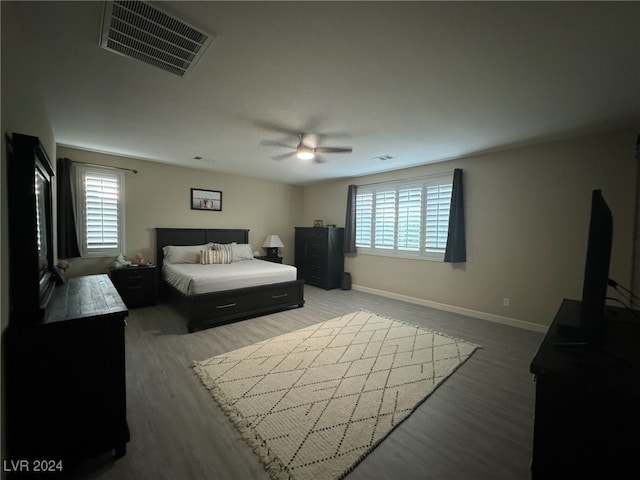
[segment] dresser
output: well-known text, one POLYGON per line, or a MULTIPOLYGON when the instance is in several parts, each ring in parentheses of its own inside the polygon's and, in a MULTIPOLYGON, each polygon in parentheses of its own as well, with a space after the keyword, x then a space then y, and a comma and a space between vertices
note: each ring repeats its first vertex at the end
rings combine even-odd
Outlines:
POLYGON ((306 283, 326 289, 340 288, 344 264, 343 244, 344 236, 344 229, 336 227, 295 227, 295 265, 298 271, 298 279, 304 279, 306 283))
POLYGON ((25 326, 25 323, 9 326, 5 337, 7 404, 6 408, 8 459, 25 460, 33 467, 35 462, 43 460, 52 461, 56 473, 64 473, 94 456, 112 451, 116 456, 124 455, 129 437, 126 417, 125 350, 125 321, 128 311, 107 274, 69 278, 65 283, 56 287, 42 321, 25 326))

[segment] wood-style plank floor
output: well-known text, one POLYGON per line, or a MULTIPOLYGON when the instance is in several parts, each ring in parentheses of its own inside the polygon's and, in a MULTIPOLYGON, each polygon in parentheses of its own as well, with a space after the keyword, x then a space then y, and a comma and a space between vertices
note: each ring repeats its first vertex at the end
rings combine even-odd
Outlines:
POLYGON ((402 423, 347 476, 347 480, 390 479, 513 480, 530 478, 529 470, 532 447, 535 385, 529 372, 529 365, 542 339, 542 334, 355 291, 332 290, 327 291, 306 285, 304 307, 188 334, 182 317, 166 304, 131 310, 126 331, 126 341, 128 422, 131 434, 126 456, 116 460, 103 458, 73 477, 106 480, 216 480, 269 479, 268 473, 190 369, 190 364, 267 338, 361 309, 428 328, 478 344, 482 347, 450 377, 406 420, 402 423))

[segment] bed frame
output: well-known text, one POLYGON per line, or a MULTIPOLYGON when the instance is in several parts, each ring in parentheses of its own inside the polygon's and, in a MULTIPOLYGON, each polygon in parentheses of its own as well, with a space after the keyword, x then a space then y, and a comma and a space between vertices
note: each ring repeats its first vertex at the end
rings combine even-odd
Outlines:
POLYGON ((186 319, 189 332, 237 320, 304 305, 304 279, 272 284, 228 290, 204 294, 186 295, 163 280, 161 272, 164 246, 171 245, 201 245, 209 242, 220 243, 248 243, 249 229, 206 229, 184 228, 156 228, 156 256, 159 291, 160 299, 171 303, 186 319))

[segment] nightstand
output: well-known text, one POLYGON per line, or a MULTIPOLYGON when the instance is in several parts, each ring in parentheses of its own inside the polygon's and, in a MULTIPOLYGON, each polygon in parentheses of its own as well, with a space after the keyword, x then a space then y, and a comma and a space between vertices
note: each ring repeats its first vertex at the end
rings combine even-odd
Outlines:
POLYGON ((110 269, 110 275, 112 282, 128 308, 134 308, 157 304, 157 273, 155 265, 145 265, 143 266, 134 266, 110 269))
POLYGON ((274 263, 282 263, 283 258, 278 256, 272 257, 274 256, 257 256, 259 257, 254 257, 260 260, 268 261, 274 263))

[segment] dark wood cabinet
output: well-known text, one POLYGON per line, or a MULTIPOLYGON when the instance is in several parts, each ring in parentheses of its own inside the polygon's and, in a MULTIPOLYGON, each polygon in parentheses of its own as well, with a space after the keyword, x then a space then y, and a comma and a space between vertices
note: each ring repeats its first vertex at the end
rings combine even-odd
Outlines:
POLYGON ((260 256, 255 258, 258 258, 256 259, 267 261, 274 263, 277 263, 282 264, 283 258, 279 256, 260 256))
MULTIPOLYGON (((7 458, 14 461, 25 460, 33 467, 35 461, 50 460, 62 468, 52 472, 66 474, 77 465, 94 456, 112 451, 119 456, 124 455, 129 437, 126 417, 125 350, 125 318, 128 312, 107 274, 73 278, 55 288, 44 319, 39 323, 26 326, 9 325, 5 337, 7 408, 7 458)), ((15 476, 21 478, 30 472, 14 471, 15 476)))
POLYGON ((110 274, 112 281, 122 298, 127 307, 134 308, 157 304, 157 274, 155 265, 145 265, 143 266, 136 266, 110 269, 110 274))
POLYGON ((343 251, 344 229, 336 227, 295 227, 295 265, 298 270, 298 279, 304 279, 306 283, 327 289, 331 289, 340 287, 342 274, 344 269, 344 256, 343 251))
POLYGON ((565 299, 531 363, 530 370, 535 376, 536 386, 532 469, 532 479, 579 478, 627 478, 631 472, 637 471, 638 433, 640 429, 640 352, 637 345, 640 338, 640 323, 634 313, 623 308, 607 307, 604 342, 600 345, 584 345, 558 333, 557 323, 566 323, 580 315, 580 301, 565 299))

